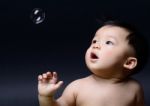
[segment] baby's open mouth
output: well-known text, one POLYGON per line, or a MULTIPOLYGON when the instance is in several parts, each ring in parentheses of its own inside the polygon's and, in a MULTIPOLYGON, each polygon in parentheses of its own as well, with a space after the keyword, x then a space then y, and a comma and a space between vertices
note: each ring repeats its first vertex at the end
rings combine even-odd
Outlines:
POLYGON ((91 53, 90 57, 93 59, 98 59, 98 57, 95 53, 91 53))

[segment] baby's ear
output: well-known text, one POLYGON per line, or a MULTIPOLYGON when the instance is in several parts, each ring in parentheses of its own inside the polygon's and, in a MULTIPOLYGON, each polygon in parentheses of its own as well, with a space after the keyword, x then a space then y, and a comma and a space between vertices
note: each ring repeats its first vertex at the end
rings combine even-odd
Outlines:
POLYGON ((124 66, 124 68, 131 70, 135 68, 137 64, 137 58, 133 57, 128 57, 123 66, 124 66))

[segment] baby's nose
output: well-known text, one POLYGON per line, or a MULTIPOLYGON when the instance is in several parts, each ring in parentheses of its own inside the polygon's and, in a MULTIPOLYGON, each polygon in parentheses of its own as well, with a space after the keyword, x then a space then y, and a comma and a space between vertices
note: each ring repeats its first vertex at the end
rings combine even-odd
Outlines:
POLYGON ((100 49, 100 44, 99 43, 95 43, 93 46, 94 49, 100 49))

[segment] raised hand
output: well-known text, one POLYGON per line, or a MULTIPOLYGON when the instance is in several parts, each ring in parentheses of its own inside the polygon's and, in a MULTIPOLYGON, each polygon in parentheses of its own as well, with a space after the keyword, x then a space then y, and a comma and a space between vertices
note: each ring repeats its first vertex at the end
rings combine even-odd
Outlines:
POLYGON ((46 73, 45 73, 41 75, 38 76, 38 89, 39 95, 43 96, 47 96, 50 97, 54 96, 55 92, 60 88, 63 83, 63 81, 58 81, 57 83, 58 77, 56 72, 50 73, 52 72, 48 72, 46 73))

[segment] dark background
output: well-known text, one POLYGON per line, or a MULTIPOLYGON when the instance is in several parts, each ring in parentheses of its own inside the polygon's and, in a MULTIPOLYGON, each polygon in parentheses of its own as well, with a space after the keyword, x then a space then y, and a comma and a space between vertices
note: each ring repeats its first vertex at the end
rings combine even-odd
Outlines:
MULTIPOLYGON (((85 52, 89 45, 95 31, 96 25, 95 19, 105 17, 112 17, 118 19, 122 19, 126 21, 130 22, 136 25, 142 32, 146 36, 149 41, 150 39, 150 32, 149 28, 150 22, 150 4, 149 0, 124 0, 126 1, 118 0, 96 0, 98 1, 90 0, 1 0, 0 3, 0 106, 38 106, 37 89, 37 76, 42 73, 48 70, 53 71, 57 71, 59 74, 59 78, 65 82, 63 86, 57 93, 56 97, 60 95, 67 84, 74 80, 79 78, 84 77, 90 74, 84 62, 84 56, 85 52), (30 18, 30 12, 35 8, 40 8, 44 10, 46 17, 44 21, 40 24, 34 24, 30 18)), ((149 74, 150 74, 149 69, 150 68, 147 64, 147 67, 140 73, 134 76, 143 86, 145 94, 146 106, 150 106, 150 90, 149 92, 150 87, 149 83, 150 79, 149 74)))

